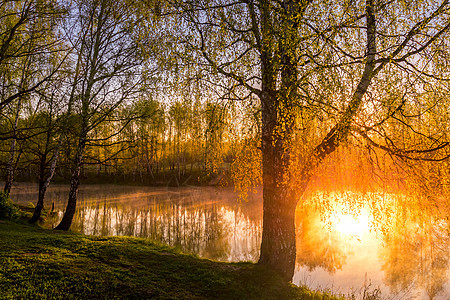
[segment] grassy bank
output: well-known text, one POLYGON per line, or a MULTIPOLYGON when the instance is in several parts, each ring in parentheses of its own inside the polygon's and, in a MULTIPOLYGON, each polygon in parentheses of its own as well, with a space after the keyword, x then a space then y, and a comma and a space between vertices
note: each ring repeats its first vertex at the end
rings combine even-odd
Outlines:
POLYGON ((40 227, 0 220, 0 298, 49 299, 104 299, 118 298, 139 299, 145 298, 168 299, 333 299, 324 295, 283 283, 279 277, 266 269, 251 263, 220 263, 179 253, 176 249, 153 243, 148 240, 128 237, 111 237, 107 238, 87 236, 70 232, 60 232, 47 230, 40 227))

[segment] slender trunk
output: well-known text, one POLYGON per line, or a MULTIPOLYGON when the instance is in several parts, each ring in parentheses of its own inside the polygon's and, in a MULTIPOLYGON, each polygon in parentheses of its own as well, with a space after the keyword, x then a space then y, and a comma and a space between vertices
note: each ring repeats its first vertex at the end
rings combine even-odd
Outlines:
MULTIPOLYGON (((46 191, 53 177, 55 172, 59 154, 61 150, 63 139, 63 133, 61 133, 59 137, 58 143, 54 151, 51 159, 50 168, 46 178, 45 178, 45 171, 41 168, 45 168, 45 161, 40 167, 41 169, 39 181, 39 188, 38 201, 34 212, 32 217, 29 221, 29 223, 34 223, 38 221, 40 217, 42 210, 44 206, 44 202, 46 191)), ((79 77, 80 73, 81 61, 80 55, 77 60, 75 71, 74 80, 71 91, 67 111, 67 116, 64 122, 64 126, 68 126, 67 119, 70 116, 75 99, 75 95, 76 87, 79 77)), ((83 49, 82 45, 81 52, 83 49)), ((70 158, 70 151, 69 156, 70 158)))
POLYGON ((157 176, 159 174, 160 166, 160 161, 158 158, 158 152, 157 143, 157 139, 155 138, 154 142, 152 139, 152 166, 155 165, 155 172, 157 176))
POLYGON ((16 140, 14 137, 11 142, 10 149, 10 157, 7 164, 6 171, 5 183, 4 188, 4 192, 9 195, 11 190, 14 179, 14 166, 14 162, 16 150, 16 140))
POLYGON ((10 155, 6 168, 6 174, 5 181, 4 192, 9 195, 13 184, 16 164, 15 165, 16 149, 17 139, 16 139, 18 123, 19 115, 20 114, 22 98, 19 98, 13 126, 13 137, 11 141, 10 148, 10 155))
POLYGON ((83 157, 86 141, 86 137, 84 134, 80 139, 75 160, 75 165, 72 173, 71 180, 71 184, 69 193, 69 197, 65 213, 59 225, 54 229, 59 230, 63 230, 67 231, 70 227, 75 213, 77 200, 78 189, 80 182, 80 177, 82 166, 83 161, 83 157))
POLYGON ((30 224, 36 223, 40 218, 42 210, 43 210, 44 204, 45 193, 48 186, 45 185, 45 181, 41 181, 40 179, 39 184, 38 201, 35 207, 35 209, 32 217, 29 221, 30 224))
POLYGON ((40 168, 41 168, 40 172, 39 185, 38 201, 35 208, 32 218, 29 221, 29 223, 36 223, 39 219, 41 215, 42 210, 44 206, 44 202, 46 191, 53 177, 55 172, 59 154, 62 144, 63 135, 61 134, 59 138, 58 144, 55 150, 51 159, 51 163, 49 171, 45 177, 45 162, 41 163, 40 168))
MULTIPOLYGON (((98 71, 98 64, 101 51, 100 49, 102 45, 102 29, 105 24, 107 17, 105 17, 106 3, 102 2, 100 5, 100 9, 99 14, 95 21, 91 19, 91 25, 97 22, 93 38, 94 42, 93 47, 89 50, 92 56, 89 55, 90 68, 88 73, 83 75, 85 81, 86 79, 86 88, 83 92, 81 99, 81 112, 82 122, 74 164, 71 177, 71 184, 69 193, 69 197, 65 213, 60 223, 55 229, 58 230, 69 230, 75 213, 76 207, 77 197, 83 163, 83 157, 89 130, 89 106, 92 99, 92 91, 95 81, 95 77, 98 71)), ((81 51, 78 59, 79 65, 77 62, 77 76, 82 60, 83 51, 81 51)), ((75 77, 72 93, 74 96, 77 83, 78 83, 78 77, 75 77)), ((81 50, 87 45, 86 40, 82 40, 81 50)))
POLYGON ((178 180, 180 177, 180 129, 178 124, 177 128, 176 141, 176 169, 177 167, 176 174, 178 180))
MULTIPOLYGON (((40 168, 41 168, 39 182, 39 186, 38 201, 34 212, 32 217, 29 221, 29 223, 34 223, 38 221, 41 215, 42 210, 44 206, 44 202, 46 191, 53 177, 55 172, 60 151, 62 146, 64 134, 60 133, 57 146, 54 151, 51 159, 50 168, 46 178, 45 178, 45 162, 41 163, 40 168)), ((67 116, 64 122, 64 125, 67 126, 67 119, 71 113, 75 98, 76 83, 77 83, 79 76, 81 61, 80 57, 78 57, 76 67, 74 79, 74 83, 71 90, 67 111, 67 116)), ((46 142, 49 143, 49 141, 46 142)))

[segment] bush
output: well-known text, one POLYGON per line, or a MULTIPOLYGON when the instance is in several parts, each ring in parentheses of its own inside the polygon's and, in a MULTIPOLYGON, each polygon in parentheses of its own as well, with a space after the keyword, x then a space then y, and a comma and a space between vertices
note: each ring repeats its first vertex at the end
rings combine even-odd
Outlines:
POLYGON ((18 215, 18 209, 16 208, 7 194, 3 192, 0 192, 0 219, 13 219, 17 217, 18 215))

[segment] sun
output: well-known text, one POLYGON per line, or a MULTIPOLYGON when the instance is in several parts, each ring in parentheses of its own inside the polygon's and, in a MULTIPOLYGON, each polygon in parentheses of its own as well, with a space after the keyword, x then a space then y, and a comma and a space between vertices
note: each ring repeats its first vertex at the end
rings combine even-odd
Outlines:
POLYGON ((361 214, 355 215, 340 213, 338 213, 333 221, 334 226, 333 226, 335 230, 342 234, 354 236, 361 236, 369 231, 369 219, 367 214, 361 214))

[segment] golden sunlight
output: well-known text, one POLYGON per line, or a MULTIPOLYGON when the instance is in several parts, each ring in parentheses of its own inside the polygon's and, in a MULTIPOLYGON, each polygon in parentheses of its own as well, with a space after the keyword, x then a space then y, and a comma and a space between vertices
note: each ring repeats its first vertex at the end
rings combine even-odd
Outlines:
POLYGON ((369 231, 369 218, 368 214, 363 213, 356 215, 349 214, 341 211, 334 215, 332 222, 332 227, 337 231, 342 234, 360 237, 369 231))

